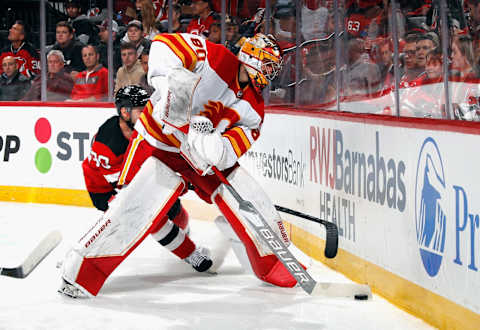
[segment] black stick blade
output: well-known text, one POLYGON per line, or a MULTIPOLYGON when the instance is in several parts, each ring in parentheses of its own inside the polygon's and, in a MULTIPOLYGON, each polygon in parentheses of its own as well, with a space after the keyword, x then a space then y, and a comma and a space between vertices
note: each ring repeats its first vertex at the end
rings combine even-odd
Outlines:
POLYGON ((326 244, 324 254, 326 258, 333 258, 337 255, 338 247, 338 230, 337 226, 333 223, 329 222, 325 222, 326 232, 326 244))

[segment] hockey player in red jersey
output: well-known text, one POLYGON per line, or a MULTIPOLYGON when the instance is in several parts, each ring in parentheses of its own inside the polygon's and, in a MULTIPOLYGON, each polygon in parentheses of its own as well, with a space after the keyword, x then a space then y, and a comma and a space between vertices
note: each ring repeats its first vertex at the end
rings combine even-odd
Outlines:
MULTIPOLYGON (((277 211, 259 185, 239 165, 237 161, 259 137, 264 115, 264 107, 261 91, 280 73, 282 62, 281 50, 273 37, 260 34, 246 40, 237 58, 223 46, 211 43, 196 35, 188 34, 163 34, 155 36, 150 53, 148 79, 155 90, 135 126, 119 179, 119 185, 126 185, 126 189, 121 190, 102 219, 80 240, 79 244, 66 255, 62 276, 71 295, 95 296, 109 275, 141 242, 152 227, 165 235, 171 232, 170 224, 162 219, 188 183, 194 186, 196 194, 208 203, 215 203, 224 216, 216 221, 231 238, 242 243, 244 260, 259 279, 278 286, 291 287, 297 283, 295 279, 265 244, 260 240, 239 211, 239 205, 218 178, 210 170, 213 165, 221 171, 235 189, 246 199, 250 200, 294 254, 305 264, 307 259, 288 239, 277 211), (197 128, 207 124, 213 125, 215 131, 202 133, 197 128), (136 236, 125 228, 136 229, 136 236)), ((202 251, 198 251, 195 261, 206 259, 202 251)), ((183 247, 183 252, 189 251, 193 247, 183 247)))
MULTIPOLYGON (((128 146, 129 140, 132 134, 134 125, 144 108, 148 100, 149 96, 148 92, 140 86, 134 85, 130 85, 119 89, 115 95, 115 104, 119 115, 110 118, 104 123, 100 127, 93 140, 89 156, 83 161, 82 166, 86 187, 93 204, 98 210, 105 211, 108 209, 108 202, 116 193, 115 189, 122 166, 125 152, 128 146)), ((168 218, 178 225, 182 230, 187 230, 189 217, 187 212, 181 205, 179 199, 174 205, 168 213, 168 218)))

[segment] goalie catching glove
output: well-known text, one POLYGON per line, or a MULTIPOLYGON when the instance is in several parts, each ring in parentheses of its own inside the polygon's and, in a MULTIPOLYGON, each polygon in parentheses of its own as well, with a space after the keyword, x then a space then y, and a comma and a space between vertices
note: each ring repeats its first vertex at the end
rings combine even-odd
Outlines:
POLYGON ((220 171, 230 167, 235 163, 236 159, 233 159, 233 163, 228 161, 228 154, 226 149, 225 140, 218 131, 213 128, 213 124, 208 118, 201 116, 193 116, 191 119, 186 142, 182 143, 180 150, 182 155, 193 168, 201 175, 212 174, 210 170, 212 166, 216 166, 220 171))

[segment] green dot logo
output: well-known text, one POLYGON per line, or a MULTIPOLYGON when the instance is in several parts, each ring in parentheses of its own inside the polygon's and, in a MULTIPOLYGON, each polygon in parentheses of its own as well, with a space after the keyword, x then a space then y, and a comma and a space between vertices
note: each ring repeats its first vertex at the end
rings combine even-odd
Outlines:
MULTIPOLYGON (((52 163, 52 157, 49 150, 44 147, 40 147, 35 154, 35 165, 37 169, 40 173, 46 173, 50 170, 52 163)), ((38 119, 35 125, 34 130, 36 139, 41 143, 47 143, 50 139, 52 130, 51 129, 51 125, 47 119, 42 117, 38 119)))

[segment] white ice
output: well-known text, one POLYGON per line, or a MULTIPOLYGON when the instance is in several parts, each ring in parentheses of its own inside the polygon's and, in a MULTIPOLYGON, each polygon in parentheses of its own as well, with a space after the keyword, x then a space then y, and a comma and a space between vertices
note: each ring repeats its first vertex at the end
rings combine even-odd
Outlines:
MULTIPOLYGON (((244 274, 231 250, 216 275, 201 274, 193 271, 190 266, 173 256, 149 236, 109 278, 97 297, 90 299, 73 299, 62 296, 56 291, 60 283, 59 270, 55 267, 70 245, 83 235, 86 230, 99 216, 98 211, 88 208, 48 205, 12 203, 0 203, 0 267, 13 267, 20 263, 33 247, 52 229, 59 229, 63 235, 63 241, 25 280, 0 276, 0 329, 172 329, 176 330, 191 329, 225 330, 244 329, 270 330, 275 329, 369 329, 393 330, 418 329, 432 329, 428 324, 397 308, 377 295, 368 301, 357 301, 344 298, 320 298, 307 296, 300 288, 286 289, 264 285, 252 275, 244 274)), ((206 246, 213 245, 216 235, 220 235, 213 223, 193 220, 191 226, 193 239, 206 246)), ((316 262, 311 269, 312 276, 319 281, 349 282, 345 277, 316 262)))

